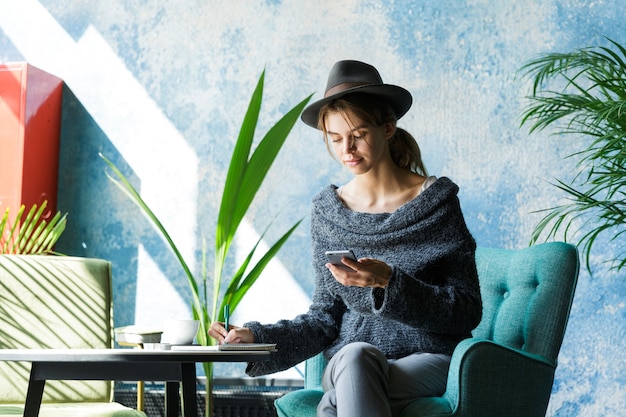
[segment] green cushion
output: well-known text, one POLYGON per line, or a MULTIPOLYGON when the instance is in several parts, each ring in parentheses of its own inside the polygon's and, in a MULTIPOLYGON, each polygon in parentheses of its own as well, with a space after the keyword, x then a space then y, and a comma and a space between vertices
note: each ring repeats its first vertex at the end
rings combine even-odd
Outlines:
POLYGON ((279 417, 290 417, 294 416, 303 417, 315 417, 316 413, 317 405, 320 401, 323 394, 322 383, 322 378, 327 362, 322 353, 321 353, 305 362, 305 375, 304 388, 306 389, 291 392, 276 400, 275 405, 279 417))
POLYGON ((278 399, 274 403, 279 417, 316 417, 316 413, 317 407, 323 395, 323 391, 311 389, 303 389, 301 390, 293 391, 278 399))

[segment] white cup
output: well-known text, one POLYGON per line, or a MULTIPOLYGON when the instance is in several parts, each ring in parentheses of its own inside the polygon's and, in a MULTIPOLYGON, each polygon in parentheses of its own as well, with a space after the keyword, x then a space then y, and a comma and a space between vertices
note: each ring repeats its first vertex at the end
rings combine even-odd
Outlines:
POLYGON ((165 323, 164 332, 162 338, 162 343, 185 345, 192 344, 197 334, 200 322, 197 320, 170 320, 165 323))

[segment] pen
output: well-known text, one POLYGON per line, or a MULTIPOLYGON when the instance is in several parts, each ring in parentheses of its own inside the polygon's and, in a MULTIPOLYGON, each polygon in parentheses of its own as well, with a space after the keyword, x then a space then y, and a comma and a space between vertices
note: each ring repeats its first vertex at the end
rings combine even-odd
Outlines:
POLYGON ((228 333, 229 330, 229 326, 230 312, 229 306, 228 304, 224 306, 224 326, 228 333))

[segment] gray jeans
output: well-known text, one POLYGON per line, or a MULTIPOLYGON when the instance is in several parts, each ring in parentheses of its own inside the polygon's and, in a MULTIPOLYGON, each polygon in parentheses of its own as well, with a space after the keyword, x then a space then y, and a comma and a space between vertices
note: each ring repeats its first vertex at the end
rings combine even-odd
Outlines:
POLYGON ((331 359, 324 373, 322 381, 325 393, 317 409, 317 417, 389 417, 398 415, 414 398, 425 396, 439 396, 445 391, 450 360, 450 356, 442 354, 417 353, 395 360, 389 360, 375 347, 367 343, 357 342, 345 346, 331 359))

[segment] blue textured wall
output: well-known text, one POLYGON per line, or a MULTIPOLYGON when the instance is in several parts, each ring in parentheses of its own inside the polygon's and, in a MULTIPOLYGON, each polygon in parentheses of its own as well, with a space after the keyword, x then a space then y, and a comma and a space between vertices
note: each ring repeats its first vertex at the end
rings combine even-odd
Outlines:
MULTIPOLYGON (((554 178, 571 179, 575 166, 565 158, 576 146, 546 133, 529 136, 519 125, 519 116, 529 85, 515 77, 516 70, 527 60, 545 51, 564 51, 605 43, 604 35, 626 44, 626 3, 619 0, 437 1, 350 1, 76 0, 0 0, 0 61, 25 61, 65 79, 59 208, 70 213, 69 226, 61 246, 65 253, 110 259, 114 266, 116 326, 137 323, 158 325, 164 319, 189 315, 187 283, 171 253, 135 207, 109 182, 97 153, 102 152, 123 168, 162 219, 191 264, 197 271, 203 237, 211 249, 215 219, 227 164, 249 97, 263 68, 267 73, 260 131, 311 92, 321 93, 329 67, 338 59, 360 59, 378 66, 385 81, 405 86, 414 94, 415 105, 401 123, 419 138, 431 174, 449 176, 461 186, 461 198, 467 221, 479 245, 513 248, 527 246, 533 227, 541 217, 531 212, 554 205, 562 197, 547 183, 554 178)), ((624 241, 603 243, 594 257, 595 277, 583 270, 562 352, 548 414, 552 416, 622 416, 626 407, 626 284, 623 273, 610 272, 602 265, 603 255, 617 254, 624 241)), ((318 133, 299 123, 288 140, 246 223, 247 235, 238 243, 244 246, 280 212, 269 242, 308 211, 310 200, 326 183, 346 181, 347 176, 327 154, 318 133)), ((242 308, 238 320, 253 318, 269 319, 304 310, 314 282, 310 268, 308 222, 304 223, 242 308)))

